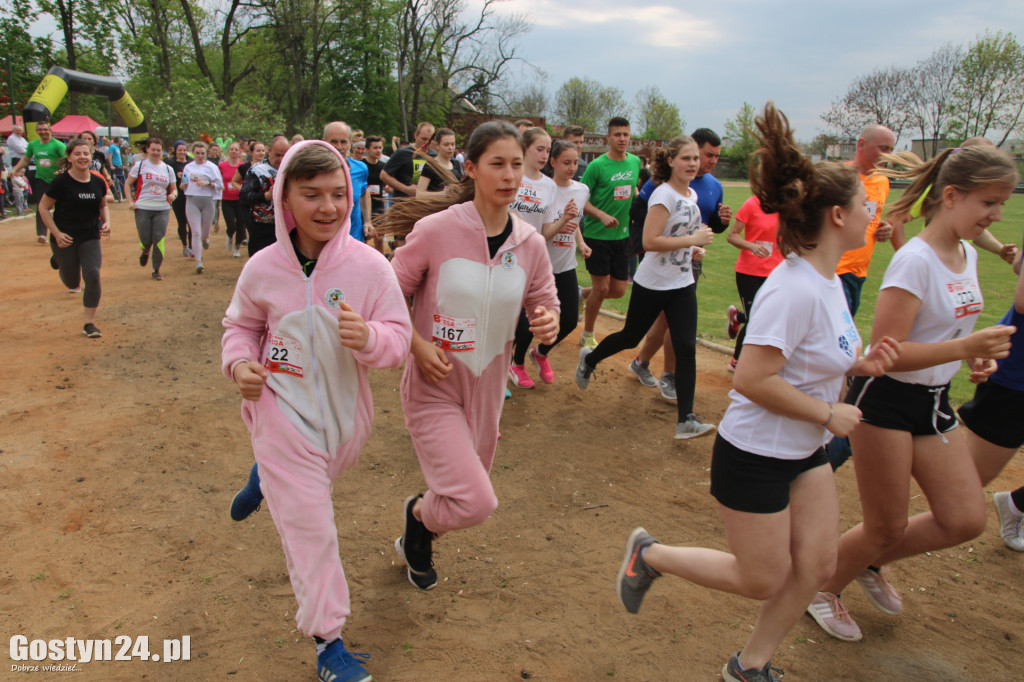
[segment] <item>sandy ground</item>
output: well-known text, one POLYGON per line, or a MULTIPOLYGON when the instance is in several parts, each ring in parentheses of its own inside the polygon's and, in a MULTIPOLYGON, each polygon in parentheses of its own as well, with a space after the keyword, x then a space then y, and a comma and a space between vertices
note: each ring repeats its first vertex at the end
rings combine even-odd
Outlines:
MULTIPOLYGON (((103 339, 82 337, 80 295, 68 295, 47 263, 48 249, 35 243, 31 218, 0 222, 3 355, 8 358, 0 395, 0 530, 3 540, 0 621, 6 641, 17 634, 32 639, 148 637, 153 653, 162 653, 162 639, 190 636, 189 662, 122 661, 78 663, 75 680, 313 680, 316 668, 312 644, 293 627, 295 606, 277 534, 265 509, 241 524, 230 521, 227 508, 253 461, 235 387, 219 373, 220 321, 243 261, 232 259, 217 234, 200 277, 171 238, 163 283, 138 266, 133 220, 124 205, 113 206, 114 237, 104 244, 103 299, 97 321, 103 339)), ((441 581, 433 592, 419 593, 408 584, 391 545, 401 530, 401 502, 424 487, 398 401, 399 370, 372 373, 377 423, 358 465, 337 480, 334 496, 341 549, 354 610, 344 634, 350 649, 373 654, 367 666, 377 680, 717 680, 724 661, 746 640, 759 605, 670 578, 657 582, 639 615, 630 617, 616 601, 614 579, 629 529, 643 524, 663 542, 725 548, 721 518, 708 490, 711 438, 682 443, 672 440, 675 408, 626 373, 627 355, 608 361, 585 394, 571 380, 577 346, 568 342, 553 353, 556 382, 532 391, 516 390, 505 408, 493 479, 501 504, 490 522, 439 541, 435 558, 441 581)), ((973 543, 901 562, 890 574, 905 598, 905 614, 893 618, 874 610, 856 586, 844 599, 866 634, 859 644, 832 641, 806 616, 787 637, 775 660, 790 680, 1002 680, 1019 676, 1024 616, 1024 557, 1004 548, 991 507, 987 532, 973 543)), ((725 356, 700 349, 697 411, 714 422, 722 418, 730 382, 725 356)), ((844 529, 860 518, 853 471, 848 465, 837 475, 844 529)), ((1010 489, 1024 480, 1019 456, 991 489, 1010 489)), ((20 679, 14 667, 9 651, 0 678, 20 679)), ((54 679, 69 674, 39 672, 27 679, 54 679)), ((599 337, 620 325, 602 318, 599 337)))

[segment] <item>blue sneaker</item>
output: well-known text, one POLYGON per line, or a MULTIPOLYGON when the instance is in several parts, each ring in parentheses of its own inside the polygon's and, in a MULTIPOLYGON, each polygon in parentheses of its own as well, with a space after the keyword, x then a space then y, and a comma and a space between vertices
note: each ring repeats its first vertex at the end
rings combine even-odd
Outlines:
POLYGON ((254 463, 251 469, 248 481, 245 487, 238 492, 234 497, 231 504, 230 515, 233 521, 242 521, 258 510, 264 497, 260 489, 260 482, 257 463, 254 463))
POLYGON ((372 677, 365 669, 361 661, 356 658, 367 659, 371 656, 366 653, 350 653, 345 649, 342 639, 339 638, 327 646, 318 656, 317 671, 320 682, 372 682, 372 677))

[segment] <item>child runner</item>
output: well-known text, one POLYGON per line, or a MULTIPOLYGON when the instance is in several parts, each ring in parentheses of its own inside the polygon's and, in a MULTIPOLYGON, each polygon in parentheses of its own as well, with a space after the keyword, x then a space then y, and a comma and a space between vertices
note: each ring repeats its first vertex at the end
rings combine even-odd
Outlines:
POLYGON ((170 209, 177 195, 173 169, 162 160, 162 141, 156 137, 150 137, 145 144, 146 157, 138 162, 130 169, 126 183, 126 192, 129 209, 135 212, 135 220, 140 242, 141 253, 139 259, 140 266, 145 267, 150 259, 151 251, 155 245, 156 250, 152 254, 152 279, 162 280, 160 269, 165 253, 165 236, 169 220, 170 209))
POLYGON ((341 631, 350 613, 349 593, 340 558, 331 495, 332 481, 355 462, 371 430, 373 410, 367 367, 397 367, 407 354, 411 332, 408 314, 392 270, 380 254, 351 238, 348 227, 352 195, 346 167, 340 155, 325 142, 300 142, 285 155, 274 191, 276 243, 253 256, 244 266, 224 321, 222 368, 238 385, 243 399, 242 410, 262 479, 260 484, 281 539, 297 604, 297 629, 317 642, 319 680, 363 682, 372 678, 342 644, 341 631))
MULTIPOLYGON (((524 131, 522 138, 524 149, 523 173, 515 201, 510 206, 511 211, 542 234, 545 217, 555 203, 556 187, 551 179, 540 172, 547 162, 551 145, 551 137, 542 128, 532 127, 524 131)), ((521 388, 530 389, 536 386, 525 370, 526 355, 533 338, 530 322, 525 309, 520 314, 514 337, 512 361, 509 370, 509 377, 513 384, 521 388)), ((550 383, 553 379, 549 364, 545 373, 538 363, 543 382, 550 383)))
POLYGON ((1009 156, 989 146, 947 150, 925 163, 909 152, 882 158, 906 166, 906 170, 881 169, 885 175, 914 179, 892 210, 895 215, 906 215, 918 201, 927 226, 896 253, 888 266, 876 304, 872 339, 891 336, 903 342, 903 351, 890 376, 871 380, 855 379, 845 401, 862 409, 864 422, 850 437, 864 522, 845 532, 840 540, 837 570, 807 610, 831 636, 848 641, 861 640, 862 633, 840 600, 840 592, 856 578, 873 605, 887 614, 901 613, 902 600, 879 570, 885 564, 920 553, 947 548, 974 538, 984 530, 986 520, 982 485, 948 400, 949 383, 965 360, 970 360, 973 378, 980 380, 995 369, 993 360, 1007 357, 1014 327, 1001 325, 972 332, 984 304, 976 276, 976 250, 964 241, 977 238, 989 225, 1001 219, 1001 209, 1020 177, 1009 156), (918 482, 931 509, 908 519, 911 476, 918 482))
POLYGON ((103 178, 90 171, 92 156, 87 140, 75 139, 69 142, 66 148, 67 157, 61 164, 40 201, 37 212, 50 234, 50 244, 53 255, 50 262, 53 269, 58 270, 61 281, 70 290, 76 290, 84 282, 83 300, 84 320, 83 334, 92 339, 103 336, 94 323, 101 295, 100 272, 102 257, 100 238, 111 234, 107 199, 107 187, 103 178))
POLYGON ((224 218, 226 237, 226 248, 233 251, 233 257, 240 258, 240 248, 245 235, 244 229, 239 229, 239 190, 232 185, 232 181, 242 164, 241 148, 238 142, 233 142, 228 145, 227 157, 218 164, 224 185, 220 207, 224 218))
POLYGON ((223 180, 220 169, 214 164, 206 159, 206 144, 202 142, 195 142, 192 147, 194 161, 184 167, 181 186, 187 197, 186 213, 192 237, 191 241, 196 265, 196 273, 200 274, 204 272, 203 259, 203 252, 209 248, 210 231, 215 212, 214 201, 223 188, 223 180))
POLYGON ((587 388, 591 375, 601 361, 621 351, 636 347, 661 313, 665 312, 677 358, 676 380, 678 417, 675 432, 675 439, 686 439, 711 434, 715 425, 702 422, 693 412, 696 377, 696 335, 697 313, 696 287, 691 267, 692 247, 710 244, 714 238, 711 229, 702 223, 695 193, 688 186, 695 176, 699 166, 699 150, 693 139, 687 136, 677 136, 670 141, 668 147, 655 150, 651 173, 663 182, 651 193, 644 227, 643 244, 647 254, 638 267, 623 329, 606 337, 595 349, 585 346, 580 350, 575 382, 582 388, 587 388))
POLYGON ((795 142, 787 119, 769 103, 755 122, 761 147, 751 177, 753 190, 766 211, 780 214, 779 244, 788 259, 769 276, 757 296, 744 350, 739 360, 729 406, 715 442, 711 468, 711 492, 719 502, 731 554, 711 549, 661 545, 640 527, 631 532, 617 583, 620 600, 630 613, 636 613, 653 580, 667 572, 697 584, 763 601, 756 624, 743 649, 731 656, 721 672, 728 682, 774 682, 779 679, 770 659, 834 565, 839 515, 833 476, 823 446, 833 434, 846 434, 858 424, 859 409, 837 402, 845 373, 882 374, 898 352, 898 343, 882 338, 867 356, 858 357, 861 343, 834 268, 845 251, 862 245, 869 218, 863 187, 854 170, 834 162, 810 163, 795 142))
POLYGON ((755 295, 769 275, 783 260, 783 254, 776 247, 779 219, 777 214, 766 214, 761 208, 759 200, 752 196, 741 206, 727 235, 727 242, 740 250, 735 267, 737 287, 743 308, 742 314, 735 306, 729 306, 727 313, 729 319, 728 336, 737 339, 729 370, 734 372, 742 347, 755 295))
POLYGON ((407 564, 409 581, 419 589, 431 589, 438 582, 432 559, 432 541, 444 533, 482 524, 498 506, 489 475, 496 447, 505 380, 517 316, 524 305, 530 313, 533 332, 543 343, 552 343, 558 332, 558 306, 550 262, 543 239, 536 230, 509 212, 509 204, 515 200, 522 173, 524 147, 514 127, 502 121, 484 123, 474 131, 468 142, 465 179, 444 194, 428 194, 398 202, 378 223, 383 233, 409 232, 407 243, 395 252, 392 263, 405 296, 412 299, 413 343, 401 384, 401 395, 406 422, 429 489, 422 495, 410 496, 403 505, 404 532, 396 541, 396 550, 407 564))

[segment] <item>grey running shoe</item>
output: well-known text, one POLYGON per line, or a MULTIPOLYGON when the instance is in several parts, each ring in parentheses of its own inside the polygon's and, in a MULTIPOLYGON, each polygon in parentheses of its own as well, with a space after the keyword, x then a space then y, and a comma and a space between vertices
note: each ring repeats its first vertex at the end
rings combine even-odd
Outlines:
POLYGON ((770 661, 761 669, 756 668, 744 669, 740 666, 739 659, 740 652, 736 652, 730 658, 727 664, 723 667, 722 676, 726 682, 781 682, 782 669, 771 665, 770 661))
POLYGON ((593 352, 592 348, 585 346, 579 351, 579 361, 575 373, 575 379, 578 386, 583 389, 586 389, 594 370, 587 364, 585 360, 588 355, 593 352))
POLYGON ((699 417, 691 413, 684 422, 677 423, 675 435, 675 439, 690 439, 712 434, 716 429, 716 425, 702 422, 699 417))
POLYGON ((993 503, 997 513, 1000 529, 1000 534, 1005 544, 1010 548, 1019 552, 1024 552, 1024 519, 1024 515, 1018 515, 1013 507, 1010 492, 998 492, 993 495, 993 503))
POLYGON ((667 400, 673 401, 677 400, 677 395, 676 391, 675 378, 675 374, 663 374, 658 384, 663 398, 667 400))
POLYGON ((427 529, 421 520, 417 519, 413 511, 416 501, 423 495, 415 495, 406 499, 404 506, 404 534, 395 540, 395 546, 396 550, 407 566, 407 575, 411 584, 422 590, 429 590, 437 585, 437 575, 432 562, 432 547, 433 533, 427 529))
POLYGON ((643 599, 654 579, 660 577, 661 573, 651 568, 644 560, 640 552, 658 541, 650 535, 641 526, 632 531, 627 541, 625 556, 619 571, 617 579, 617 591, 620 601, 629 613, 636 614, 639 610, 643 599))
POLYGON ((641 364, 637 357, 633 359, 628 367, 629 372, 637 377, 641 384, 648 387, 654 387, 658 386, 658 381, 651 372, 647 364, 641 364))

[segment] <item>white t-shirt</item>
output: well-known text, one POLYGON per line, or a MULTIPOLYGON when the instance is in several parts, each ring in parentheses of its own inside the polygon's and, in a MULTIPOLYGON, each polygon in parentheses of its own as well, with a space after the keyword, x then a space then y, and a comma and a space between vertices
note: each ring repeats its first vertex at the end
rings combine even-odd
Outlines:
POLYGON ((129 176, 138 178, 135 187, 135 204, 137 208, 149 210, 167 210, 171 207, 167 200, 167 187, 174 184, 174 171, 164 162, 153 163, 147 159, 144 159, 130 169, 129 176))
POLYGON ((516 198, 508 208, 513 211, 521 218, 541 232, 545 214, 549 206, 554 199, 556 187, 553 180, 543 175, 537 180, 529 179, 524 173, 516 198))
MULTIPOLYGON (((962 273, 954 273, 945 266, 929 244, 916 236, 895 254, 886 270, 881 289, 896 287, 907 291, 921 301, 921 306, 911 328, 907 342, 935 343, 963 337, 972 333, 984 306, 976 271, 977 253, 973 246, 961 241, 967 264, 962 273)), ((941 386, 951 381, 961 367, 961 360, 914 371, 889 373, 890 377, 899 381, 930 386, 941 386)))
MULTIPOLYGON (((836 275, 829 279, 817 272, 812 265, 799 256, 790 256, 771 273, 756 295, 746 332, 745 346, 758 345, 779 348, 786 360, 778 375, 805 394, 826 402, 838 401, 845 373, 854 365, 861 351, 861 339, 849 311, 840 279, 836 275)), ((804 459, 831 440, 831 433, 819 424, 782 416, 754 403, 733 389, 729 394, 732 401, 719 427, 720 434, 736 447, 754 454, 781 459, 804 459)))
MULTIPOLYGON (((639 265, 632 280, 649 290, 667 290, 684 288, 694 283, 691 261, 692 257, 692 246, 667 252, 648 251, 639 265)), ((701 212, 696 202, 697 196, 694 190, 690 188, 688 196, 682 195, 666 182, 658 186, 651 195, 647 206, 663 205, 668 211, 669 215, 662 232, 662 236, 674 237, 691 235, 701 227, 701 212)))
POLYGON ((203 196, 215 198, 219 196, 223 189, 223 177, 218 166, 208 160, 200 164, 193 161, 187 164, 183 170, 182 183, 188 182, 185 192, 186 196, 203 196), (198 180, 209 181, 214 184, 201 186, 197 185, 198 180))
POLYGON ((579 227, 585 205, 589 199, 590 191, 588 187, 577 181, 570 181, 571 185, 567 187, 562 187, 555 184, 555 195, 543 217, 542 224, 551 223, 560 219, 568 202, 573 199, 580 215, 569 223, 573 228, 573 232, 556 234, 547 244, 548 251, 555 275, 576 268, 576 252, 575 229, 579 227))

